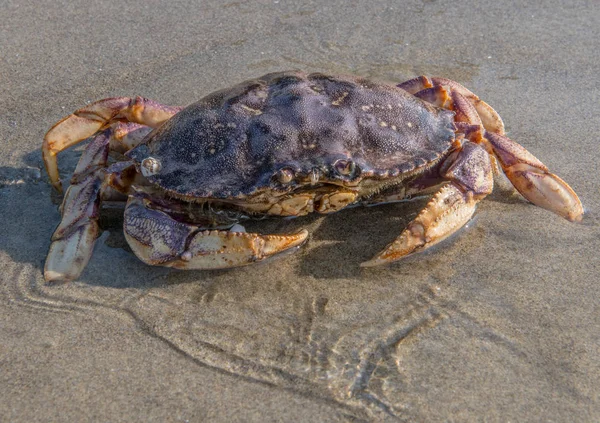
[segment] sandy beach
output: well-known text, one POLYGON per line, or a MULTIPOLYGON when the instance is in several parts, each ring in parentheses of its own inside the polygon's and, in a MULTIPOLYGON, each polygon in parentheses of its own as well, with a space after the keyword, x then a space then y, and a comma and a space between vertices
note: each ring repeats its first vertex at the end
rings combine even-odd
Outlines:
MULTIPOLYGON (((600 274, 599 130, 600 126, 600 5, 595 1, 534 1, 519 6, 507 0, 458 2, 447 0, 371 1, 148 1, 138 4, 110 1, 43 2, 8 0, 0 10, 0 308, 0 420, 8 422, 151 422, 261 422, 265 421, 328 422, 459 422, 588 422, 600 420, 600 302, 597 291, 600 274), (287 234, 304 227, 312 233, 307 244, 295 253, 249 267, 217 271, 183 271, 145 266, 125 244, 118 213, 109 213, 100 219, 104 232, 85 271, 76 282, 48 287, 41 276, 45 257, 60 216, 39 151, 46 131, 59 119, 91 101, 112 96, 143 96, 169 105, 187 105, 220 88, 270 72, 288 69, 357 75, 398 83, 422 74, 450 78, 468 87, 499 112, 510 135, 576 190, 587 211, 581 224, 571 223, 530 203, 503 185, 481 204, 468 228, 429 251, 384 268, 358 267, 394 239, 425 204, 424 200, 347 210, 331 215, 251 222, 247 230, 287 234)), ((60 172, 67 181, 82 151, 81 145, 59 155, 60 172)))

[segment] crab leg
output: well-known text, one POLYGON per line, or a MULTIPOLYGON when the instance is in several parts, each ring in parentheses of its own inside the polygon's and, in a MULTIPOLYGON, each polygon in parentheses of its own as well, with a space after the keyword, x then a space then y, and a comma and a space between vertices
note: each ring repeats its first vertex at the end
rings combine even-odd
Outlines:
POLYGON ((435 77, 422 76, 409 80, 397 86, 414 95, 441 107, 447 108, 457 112, 458 121, 476 124, 484 124, 485 130, 503 135, 505 133, 503 121, 494 109, 469 90, 457 82, 448 79, 435 77), (477 114, 477 118, 473 117, 477 114))
POLYGON ((141 124, 129 122, 126 123, 122 122, 117 122, 109 126, 113 129, 113 134, 110 140, 110 151, 115 151, 119 153, 124 154, 128 151, 136 146, 144 139, 146 135, 152 131, 152 128, 141 124))
POLYGON ((583 214, 583 207, 577 195, 569 185, 556 175, 550 172, 546 166, 523 147, 505 136, 504 127, 501 119, 495 111, 466 88, 456 82, 442 78, 430 78, 422 76, 399 85, 399 87, 432 104, 455 111, 458 131, 474 142, 483 144, 491 155, 495 168, 497 160, 513 186, 528 200, 538 206, 549 210, 570 221, 581 221, 583 214))
POLYGON ((87 264, 91 256, 95 240, 99 233, 98 218, 99 196, 105 177, 105 171, 108 155, 111 130, 107 129, 93 138, 82 155, 61 206, 62 220, 52 236, 52 242, 45 262, 44 277, 47 282, 66 281, 76 279, 87 264))
POLYGON ((486 131, 483 142, 489 145, 497 158, 504 172, 515 188, 528 200, 538 206, 549 210, 570 221, 581 221, 584 213, 583 206, 577 195, 569 185, 556 175, 550 172, 547 167, 532 154, 519 144, 504 136, 486 131))
POLYGON ((493 185, 493 178, 489 154, 479 145, 466 141, 460 149, 450 155, 441 166, 440 171, 441 176, 451 182, 442 187, 433 197, 427 205, 407 227, 396 240, 391 243, 381 252, 372 259, 361 264, 362 267, 370 267, 392 262, 415 252, 422 251, 436 244, 454 233, 468 222, 471 218, 478 202, 492 191, 493 185))
POLYGON ((124 231, 127 241, 138 258, 148 265, 158 265, 183 269, 217 269, 241 266, 256 262, 301 245, 307 239, 308 233, 305 229, 293 235, 263 235, 252 233, 212 230, 202 230, 196 226, 176 221, 165 212, 151 208, 152 202, 139 193, 130 196, 126 207, 124 221, 124 231))
MULTIPOLYGON (((100 132, 93 137, 81 156, 63 200, 61 207, 62 220, 54 232, 45 264, 44 277, 47 282, 69 281, 78 277, 86 266, 92 254, 94 243, 99 234, 98 217, 100 199, 109 198, 117 193, 110 185, 121 191, 125 190, 125 184, 129 182, 120 175, 107 171, 108 154, 113 145, 122 146, 137 143, 149 129, 136 124, 125 124, 119 123, 100 132)), ((121 166, 123 175, 128 173, 126 167, 121 166)))
POLYGON ((534 204, 551 211, 570 221, 581 221, 584 212, 582 203, 572 188, 558 176, 550 172, 545 165, 521 145, 505 136, 485 131, 480 126, 457 123, 458 131, 462 133, 471 141, 482 145, 489 153, 495 166, 499 164, 508 179, 521 195, 534 204))
POLYGON ((134 98, 124 97, 119 97, 104 99, 88 105, 78 110, 56 123, 45 135, 42 149, 45 165, 52 184, 57 191, 62 192, 62 187, 60 182, 56 155, 61 151, 86 139, 104 127, 116 120, 138 123, 154 128, 158 127, 165 121, 182 109, 178 107, 165 106, 153 101, 138 96, 134 98))

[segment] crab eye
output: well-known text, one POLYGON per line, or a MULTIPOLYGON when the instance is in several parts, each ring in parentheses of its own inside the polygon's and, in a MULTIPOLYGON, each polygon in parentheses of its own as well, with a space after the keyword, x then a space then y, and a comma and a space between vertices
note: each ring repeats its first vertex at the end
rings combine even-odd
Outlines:
POLYGON ((276 175, 276 179, 281 183, 283 184, 287 184, 291 182, 294 178, 294 173, 291 169, 287 168, 281 168, 276 175))
POLYGON ((147 177, 152 176, 160 172, 162 166, 161 162, 157 159, 152 157, 148 157, 141 161, 141 172, 143 176, 147 177))
POLYGON ((334 167, 337 173, 344 176, 353 176, 355 172, 356 168, 356 167, 355 163, 351 160, 340 159, 335 162, 334 167))

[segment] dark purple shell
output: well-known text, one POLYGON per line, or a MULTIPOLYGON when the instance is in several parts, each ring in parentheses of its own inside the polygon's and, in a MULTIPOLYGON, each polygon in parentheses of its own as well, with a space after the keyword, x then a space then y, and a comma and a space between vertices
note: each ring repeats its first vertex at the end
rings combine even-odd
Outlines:
POLYGON ((383 179, 426 165, 448 151, 454 139, 453 113, 427 104, 396 87, 358 78, 286 72, 270 74, 212 94, 184 109, 151 134, 145 142, 127 154, 138 163, 148 156, 158 159, 162 166, 160 172, 148 179, 166 189, 185 196, 218 198, 243 197, 268 188, 282 192, 293 190, 316 168, 321 176, 320 183, 331 182, 341 184, 347 181, 355 183, 364 178, 383 179), (291 182, 283 184, 276 177, 278 171, 286 167, 294 177, 291 182))

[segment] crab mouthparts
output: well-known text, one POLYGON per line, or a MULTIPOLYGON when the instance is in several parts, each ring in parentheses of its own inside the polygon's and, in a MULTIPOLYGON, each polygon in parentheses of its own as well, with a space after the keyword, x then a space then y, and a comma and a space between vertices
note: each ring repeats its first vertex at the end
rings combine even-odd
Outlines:
POLYGON ((316 168, 313 168, 310 173, 309 176, 310 181, 311 185, 314 185, 318 183, 320 176, 321 172, 320 169, 316 168))

